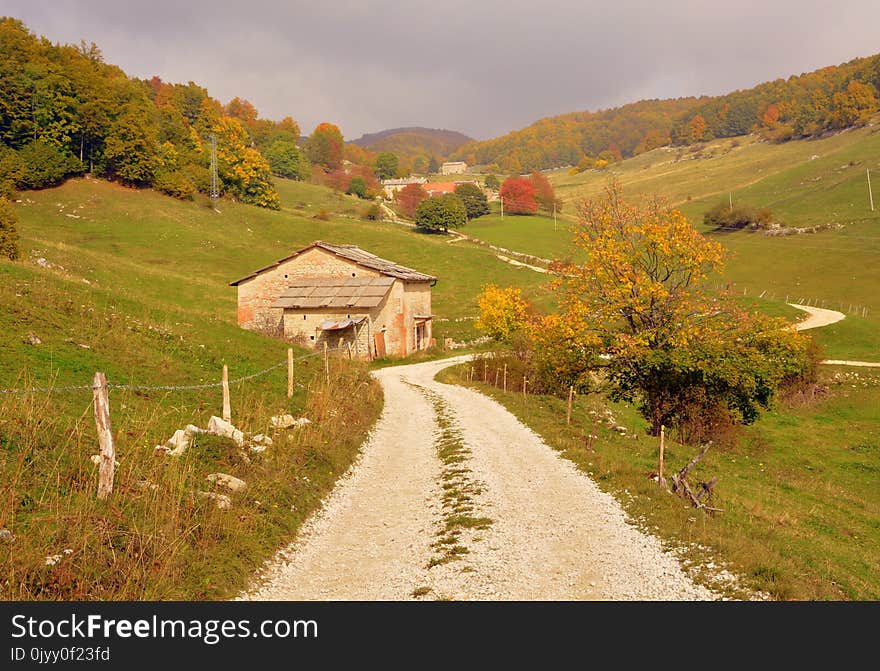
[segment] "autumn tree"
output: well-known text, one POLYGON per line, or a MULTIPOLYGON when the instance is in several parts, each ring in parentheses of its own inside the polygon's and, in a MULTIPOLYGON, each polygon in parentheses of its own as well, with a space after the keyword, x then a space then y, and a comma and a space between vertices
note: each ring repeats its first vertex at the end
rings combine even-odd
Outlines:
POLYGON ((413 218, 420 203, 429 197, 427 191, 423 188, 421 184, 413 183, 405 186, 396 194, 395 198, 402 214, 409 218, 413 218))
POLYGON ((586 261, 557 264, 555 286, 559 292, 561 316, 581 335, 576 339, 606 356, 604 368, 616 399, 636 402, 656 435, 663 425, 677 425, 695 408, 729 417, 730 421, 749 423, 757 417, 760 409, 768 407, 781 381, 805 367, 806 340, 782 321, 742 310, 732 299, 709 292, 706 279, 723 268, 722 246, 701 236, 687 221, 684 215, 656 200, 641 208, 624 201, 619 183, 609 186, 605 197, 583 203, 573 239, 586 261))
POLYGON ((540 209, 546 212, 561 211, 562 207, 562 201, 556 198, 555 192, 547 177, 542 173, 535 171, 530 175, 529 179, 534 189, 534 197, 540 209))
POLYGON ((465 208, 468 221, 469 220, 488 214, 490 211, 486 195, 480 187, 471 183, 463 183, 455 186, 455 193, 461 200, 465 208))
POLYGON ((157 127, 152 123, 148 112, 138 105, 130 105, 111 127, 104 146, 103 157, 107 172, 124 182, 131 185, 146 186, 151 184, 160 167, 158 151, 159 145, 157 127))
POLYGON ((394 178, 397 173, 399 165, 399 160, 397 156, 390 152, 380 152, 376 158, 376 168, 375 173, 377 178, 381 180, 394 178))
POLYGON ((339 169, 342 164, 344 149, 344 141, 340 129, 333 124, 324 122, 319 124, 310 136, 308 143, 308 157, 312 164, 321 166, 328 171, 339 169))
POLYGON ((446 233, 451 228, 458 228, 464 225, 467 220, 465 208, 460 198, 452 192, 438 196, 429 197, 421 202, 416 209, 415 218, 415 223, 418 228, 429 231, 442 231, 446 233))
POLYGON ((306 157, 292 140, 277 139, 264 149, 263 153, 269 163, 273 174, 290 179, 299 180, 308 179, 311 173, 310 166, 306 157))
POLYGON ((526 328, 529 317, 529 304, 522 295, 521 289, 514 287, 500 287, 494 284, 490 284, 484 287, 477 300, 479 314, 476 321, 476 327, 498 342, 509 344, 514 334, 526 328))
POLYGON ((19 237, 17 228, 18 220, 17 214, 9 200, 4 196, 0 196, 0 257, 6 258, 12 260, 17 259, 19 254, 18 245, 18 241, 19 237))
POLYGON ((533 214, 537 212, 538 205, 535 196, 535 189, 529 179, 517 177, 510 177, 504 181, 500 188, 500 196, 503 204, 504 212, 510 214, 533 214))

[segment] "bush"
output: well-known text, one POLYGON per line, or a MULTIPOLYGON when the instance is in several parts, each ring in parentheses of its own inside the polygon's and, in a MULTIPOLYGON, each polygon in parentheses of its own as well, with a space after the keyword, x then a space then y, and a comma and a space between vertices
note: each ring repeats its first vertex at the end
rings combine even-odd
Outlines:
POLYGON ((465 207, 460 198, 452 192, 438 197, 430 197, 422 201, 416 210, 415 219, 416 226, 424 230, 448 232, 449 228, 457 228, 464 225, 467 220, 465 207))
POLYGON ((18 247, 18 233, 17 229, 18 219, 17 215, 11 203, 7 198, 0 196, 0 256, 12 260, 17 259, 19 254, 18 247))
POLYGON ((353 176, 350 181, 346 193, 357 196, 357 197, 362 199, 366 197, 367 191, 367 187, 363 178, 359 176, 353 176))
POLYGON ((321 209, 313 218, 323 221, 330 221, 330 215, 325 209, 321 209))
POLYGON ((40 141, 33 141, 23 147, 18 153, 22 168, 16 187, 30 189, 39 189, 58 185, 71 175, 81 174, 84 170, 81 162, 74 157, 51 145, 46 144, 40 141))
POLYGON ((182 170, 165 173, 161 173, 155 178, 153 186, 156 190, 179 199, 186 200, 192 200, 196 191, 196 187, 182 170))
POLYGON ((774 223, 772 211, 768 208, 756 209, 747 205, 735 205, 731 207, 729 203, 721 202, 704 213, 704 224, 713 227, 717 230, 727 229, 732 230, 737 230, 747 227, 766 229, 774 223))
POLYGON ((361 218, 365 220, 377 221, 382 219, 382 211, 377 203, 372 203, 364 208, 361 212, 361 218))

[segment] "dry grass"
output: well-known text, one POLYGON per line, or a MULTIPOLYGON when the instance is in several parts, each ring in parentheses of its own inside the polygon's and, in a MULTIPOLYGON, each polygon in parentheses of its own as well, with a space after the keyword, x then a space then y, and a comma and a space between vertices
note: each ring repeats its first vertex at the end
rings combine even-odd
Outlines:
POLYGON ((0 405, 0 527, 14 533, 14 542, 0 541, 0 599, 113 600, 217 599, 235 594, 261 562, 291 537, 352 461, 366 432, 378 416, 382 393, 364 366, 336 360, 329 389, 319 373, 306 380, 306 392, 289 402, 278 384, 279 394, 266 394, 264 388, 239 389, 234 396, 234 422, 248 433, 268 432, 270 416, 281 411, 302 414, 313 421, 303 429, 274 433, 275 444, 263 453, 246 453, 229 440, 203 435, 180 457, 157 456, 152 446, 165 441, 169 422, 185 418, 204 426, 209 412, 190 414, 192 399, 181 399, 179 408, 170 402, 139 403, 132 392, 111 392, 111 407, 119 412, 114 426, 119 462, 113 496, 106 502, 96 501, 96 469, 88 457, 96 451, 91 406, 85 398, 79 418, 57 411, 58 396, 5 396, 0 405), (227 511, 194 492, 213 490, 205 475, 215 472, 229 473, 248 482, 242 493, 223 492, 234 500, 227 511), (59 562, 48 566, 46 556, 61 555, 59 562), (127 414, 123 409, 133 405, 137 411, 127 414))

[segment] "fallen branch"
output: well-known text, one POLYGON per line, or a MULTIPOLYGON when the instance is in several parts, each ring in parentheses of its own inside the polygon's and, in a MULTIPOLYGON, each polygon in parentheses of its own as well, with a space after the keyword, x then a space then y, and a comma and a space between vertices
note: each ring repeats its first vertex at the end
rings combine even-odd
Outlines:
POLYGON ((711 503, 712 497, 718 478, 713 478, 708 482, 701 482, 699 494, 695 494, 686 479, 691 470, 700 462, 713 444, 709 442, 704 445, 700 451, 691 459, 689 463, 676 474, 672 475, 672 486, 671 491, 688 500, 694 508, 705 510, 709 512, 722 512, 724 511, 706 504, 711 503), (704 497, 706 502, 701 501, 704 497))

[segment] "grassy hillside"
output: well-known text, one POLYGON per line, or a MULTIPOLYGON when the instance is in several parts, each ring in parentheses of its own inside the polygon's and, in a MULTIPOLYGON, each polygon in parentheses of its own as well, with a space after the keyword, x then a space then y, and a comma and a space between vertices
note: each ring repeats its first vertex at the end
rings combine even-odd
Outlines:
MULTIPOLYGON (((713 142, 704 146, 679 149, 661 148, 615 165, 613 170, 591 171, 573 176, 561 170, 550 177, 565 205, 565 218, 571 220, 581 199, 598 196, 613 177, 620 180, 628 197, 641 198, 661 193, 682 210, 697 227, 719 240, 730 253, 725 279, 734 282, 734 289, 778 301, 808 301, 853 314, 845 322, 815 333, 833 358, 880 359, 880 266, 877 262, 880 242, 880 126, 875 125, 818 140, 771 144, 750 137, 713 142), (789 227, 807 227, 825 223, 846 224, 843 229, 780 237, 768 237, 756 232, 713 233, 702 225, 702 215, 708 208, 731 197, 735 203, 771 208, 776 218, 789 227), (869 211, 865 169, 874 170, 876 212, 869 211), (856 315, 867 309, 867 319, 856 315)), ((486 217, 468 226, 471 234, 493 244, 545 257, 563 257, 571 253, 567 231, 553 230, 552 219, 525 217, 486 217)))

